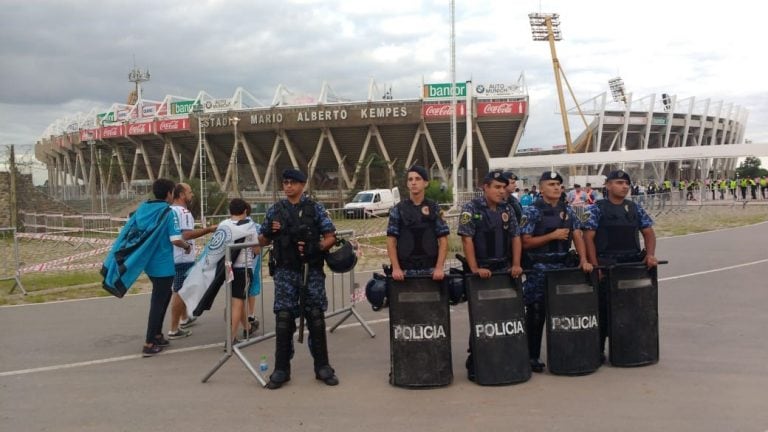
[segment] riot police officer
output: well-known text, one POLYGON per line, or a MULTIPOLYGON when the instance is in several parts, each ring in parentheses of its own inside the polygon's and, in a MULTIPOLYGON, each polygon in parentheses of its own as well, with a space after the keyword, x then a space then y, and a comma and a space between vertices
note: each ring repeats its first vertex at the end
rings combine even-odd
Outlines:
MULTIPOLYGON (((610 171, 606 179, 607 198, 598 201, 587 209, 587 218, 582 227, 589 260, 592 264, 605 266, 618 263, 637 262, 643 261, 649 269, 658 265, 655 255, 656 236, 652 226, 653 220, 641 206, 626 198, 631 183, 629 174, 622 170, 610 171), (643 235, 645 251, 640 250, 639 233, 643 235)), ((608 288, 607 279, 601 277, 599 292, 599 310, 600 346, 601 360, 605 360, 604 349, 608 326, 607 315, 608 310, 607 297, 608 288)))
POLYGON ((425 198, 425 193, 429 179, 426 169, 421 166, 413 165, 407 172, 407 187, 409 191, 409 198, 398 203, 390 212, 387 230, 387 251, 392 267, 392 279, 402 281, 407 276, 432 274, 433 281, 444 279, 444 265, 447 253, 449 228, 442 218, 439 207, 435 201, 425 198))
MULTIPOLYGON (((518 227, 513 211, 506 202, 506 193, 505 188, 509 183, 506 176, 501 171, 491 171, 485 176, 483 186, 483 196, 472 200, 463 206, 460 216, 458 233, 461 238, 464 253, 470 272, 482 278, 490 278, 493 271, 504 271, 508 269, 513 277, 518 277, 522 274, 521 259, 522 246, 518 231, 518 227)), ((474 379, 471 348, 466 364, 469 380, 474 379)))
POLYGON ((561 187, 563 180, 559 174, 553 171, 545 171, 540 178, 539 185, 542 197, 533 204, 525 208, 520 228, 524 253, 524 262, 527 272, 523 288, 526 308, 526 325, 529 341, 529 352, 532 371, 541 373, 546 365, 540 361, 541 342, 546 315, 544 299, 546 287, 545 271, 578 265, 585 273, 592 272, 592 265, 588 262, 579 220, 570 205, 561 199, 561 187), (576 255, 571 254, 571 241, 575 247, 576 255))
POLYGON ((508 181, 508 184, 505 189, 507 194, 507 203, 512 209, 514 213, 518 227, 522 217, 522 206, 519 200, 514 194, 517 188, 516 183, 518 179, 516 175, 512 171, 508 171, 504 173, 504 174, 508 181))
POLYGON ((307 176, 298 170, 286 169, 282 174, 282 186, 286 198, 279 201, 268 209, 260 231, 259 241, 262 246, 273 245, 275 297, 273 310, 276 315, 276 340, 275 367, 267 385, 268 389, 277 389, 290 379, 290 362, 293 352, 293 334, 296 328, 294 320, 302 314, 308 322, 309 336, 309 347, 313 357, 316 378, 331 386, 337 385, 339 381, 328 359, 324 313, 328 303, 325 291, 325 275, 323 271, 324 253, 334 245, 336 229, 323 206, 303 194, 307 176), (306 278, 303 271, 306 267, 308 271, 306 278))

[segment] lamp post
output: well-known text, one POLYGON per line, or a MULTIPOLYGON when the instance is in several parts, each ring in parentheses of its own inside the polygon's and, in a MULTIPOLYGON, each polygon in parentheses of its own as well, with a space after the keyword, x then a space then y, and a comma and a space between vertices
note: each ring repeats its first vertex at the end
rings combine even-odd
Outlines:
POLYGON ((198 142, 199 162, 200 202, 201 223, 202 227, 206 227, 206 216, 205 218, 206 210, 206 190, 205 167, 205 153, 203 144, 202 121, 202 115, 204 111, 202 104, 198 103, 193 106, 192 113, 197 118, 198 126, 198 142))
POLYGON ((90 138, 87 142, 90 148, 90 165, 89 186, 88 186, 91 199, 91 207, 92 213, 97 213, 96 206, 97 208, 96 199, 96 170, 95 149, 94 149, 96 141, 90 138))
POLYGON ((230 163, 232 166, 232 187, 238 198, 242 198, 239 186, 238 179, 238 160, 237 156, 238 150, 238 137, 237 126, 240 120, 237 116, 230 119, 233 125, 233 137, 234 137, 232 154, 231 156, 230 163))

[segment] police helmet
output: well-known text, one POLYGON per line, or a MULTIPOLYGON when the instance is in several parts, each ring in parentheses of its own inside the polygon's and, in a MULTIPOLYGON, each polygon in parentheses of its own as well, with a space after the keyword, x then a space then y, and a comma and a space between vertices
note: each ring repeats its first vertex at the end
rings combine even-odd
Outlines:
POLYGON ((365 290, 366 296, 374 311, 377 311, 386 306, 387 306, 387 296, 386 277, 379 273, 373 273, 373 277, 367 282, 365 290))
POLYGON ((331 249, 325 256, 326 265, 335 273, 345 273, 351 271, 355 266, 357 262, 357 257, 353 245, 348 241, 344 239, 339 239, 331 249))
POLYGON ((463 275, 463 270, 455 268, 449 268, 449 274, 446 278, 446 283, 448 294, 449 302, 452 306, 460 303, 466 301, 465 282, 463 275))

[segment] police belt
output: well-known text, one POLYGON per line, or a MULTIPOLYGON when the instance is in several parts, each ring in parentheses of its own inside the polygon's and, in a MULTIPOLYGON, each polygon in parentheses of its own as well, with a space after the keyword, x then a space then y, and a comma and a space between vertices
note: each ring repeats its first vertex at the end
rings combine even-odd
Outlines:
POLYGON ((569 254, 567 253, 559 253, 555 255, 532 253, 527 253, 526 255, 532 264, 544 264, 555 263, 564 264, 568 258, 569 254))
POLYGON ((640 252, 628 252, 606 253, 598 254, 598 260, 602 263, 609 264, 624 263, 639 262, 643 260, 646 255, 646 251, 644 250, 640 252))

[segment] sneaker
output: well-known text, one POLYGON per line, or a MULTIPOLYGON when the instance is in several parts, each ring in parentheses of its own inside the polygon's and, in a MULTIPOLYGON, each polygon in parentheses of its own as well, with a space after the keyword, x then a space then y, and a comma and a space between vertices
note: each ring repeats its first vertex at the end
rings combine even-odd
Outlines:
POLYGON ((251 329, 251 333, 255 332, 259 328, 260 324, 259 319, 253 316, 249 316, 248 318, 248 322, 250 325, 251 329))
POLYGON ((155 339, 155 344, 161 347, 165 347, 170 345, 170 343, 166 338, 161 335, 158 335, 155 339))
POLYGON ((197 317, 193 316, 194 317, 189 317, 188 319, 184 320, 179 323, 179 327, 183 329, 193 326, 196 324, 197 317))
POLYGON ((144 346, 142 350, 142 357, 150 357, 160 353, 163 349, 160 345, 156 344, 152 344, 150 347, 144 346))
POLYGON ((168 339, 173 340, 175 339, 179 339, 187 337, 191 335, 191 331, 185 329, 180 327, 176 332, 169 331, 168 335, 168 339))

